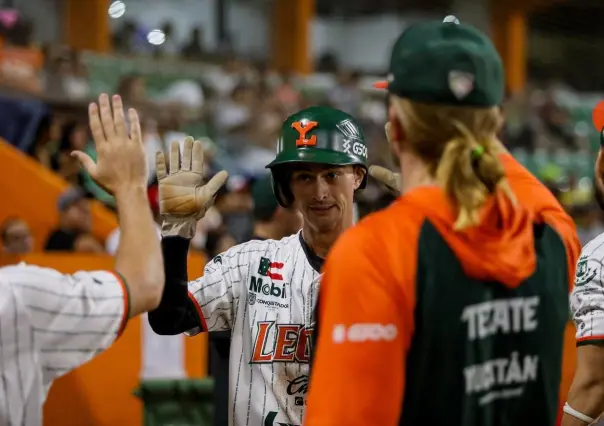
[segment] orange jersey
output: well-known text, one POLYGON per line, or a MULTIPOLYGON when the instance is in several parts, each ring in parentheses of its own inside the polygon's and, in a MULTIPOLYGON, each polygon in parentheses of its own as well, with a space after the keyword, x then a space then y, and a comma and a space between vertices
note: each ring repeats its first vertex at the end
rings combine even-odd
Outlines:
POLYGON ((480 226, 460 232, 452 231, 457 214, 442 190, 437 187, 418 188, 402 196, 388 208, 369 216, 340 237, 328 256, 321 285, 318 310, 320 328, 309 388, 309 400, 304 422, 305 426, 364 425, 428 425, 445 424, 449 426, 554 424, 556 418, 563 331, 568 319, 568 292, 572 284, 580 247, 573 222, 549 191, 509 155, 501 155, 508 180, 518 200, 517 206, 498 192, 483 208, 480 226))

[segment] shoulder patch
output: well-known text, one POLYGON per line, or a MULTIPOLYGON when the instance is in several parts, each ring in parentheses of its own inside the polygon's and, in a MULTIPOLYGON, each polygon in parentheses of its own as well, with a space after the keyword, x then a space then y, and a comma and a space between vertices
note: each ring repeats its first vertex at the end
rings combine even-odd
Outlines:
POLYGON ((575 285, 580 286, 584 285, 592 281, 598 273, 598 268, 588 266, 588 256, 584 255, 579 258, 577 265, 575 280, 575 285))

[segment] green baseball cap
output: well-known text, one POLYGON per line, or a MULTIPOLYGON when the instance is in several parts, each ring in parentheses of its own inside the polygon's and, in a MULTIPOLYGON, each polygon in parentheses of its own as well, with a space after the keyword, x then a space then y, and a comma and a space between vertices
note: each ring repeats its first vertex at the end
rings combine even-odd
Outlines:
POLYGON ((375 83, 374 87, 384 89, 397 96, 419 102, 455 106, 488 107, 500 105, 504 99, 505 77, 502 61, 492 42, 484 33, 473 27, 462 24, 454 17, 447 17, 444 22, 438 21, 430 21, 410 25, 397 39, 392 50, 388 81, 375 83))

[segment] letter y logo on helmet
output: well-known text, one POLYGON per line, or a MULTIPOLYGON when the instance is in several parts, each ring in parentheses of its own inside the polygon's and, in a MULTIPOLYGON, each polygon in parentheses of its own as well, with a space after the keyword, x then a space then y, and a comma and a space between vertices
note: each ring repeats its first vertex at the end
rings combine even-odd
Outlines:
POLYGON ((317 139, 316 135, 312 135, 308 140, 306 137, 307 133, 318 125, 317 121, 301 120, 302 121, 293 122, 291 126, 294 129, 299 132, 299 137, 296 141, 296 147, 307 146, 317 146, 317 139))

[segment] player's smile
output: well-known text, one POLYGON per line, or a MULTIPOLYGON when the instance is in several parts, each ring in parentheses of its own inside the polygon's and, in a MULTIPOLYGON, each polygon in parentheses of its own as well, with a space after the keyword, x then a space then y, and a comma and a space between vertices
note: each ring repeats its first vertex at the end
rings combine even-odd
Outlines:
POLYGON ((313 212, 315 214, 320 216, 329 214, 336 206, 334 205, 318 205, 316 206, 309 206, 309 210, 313 212))

